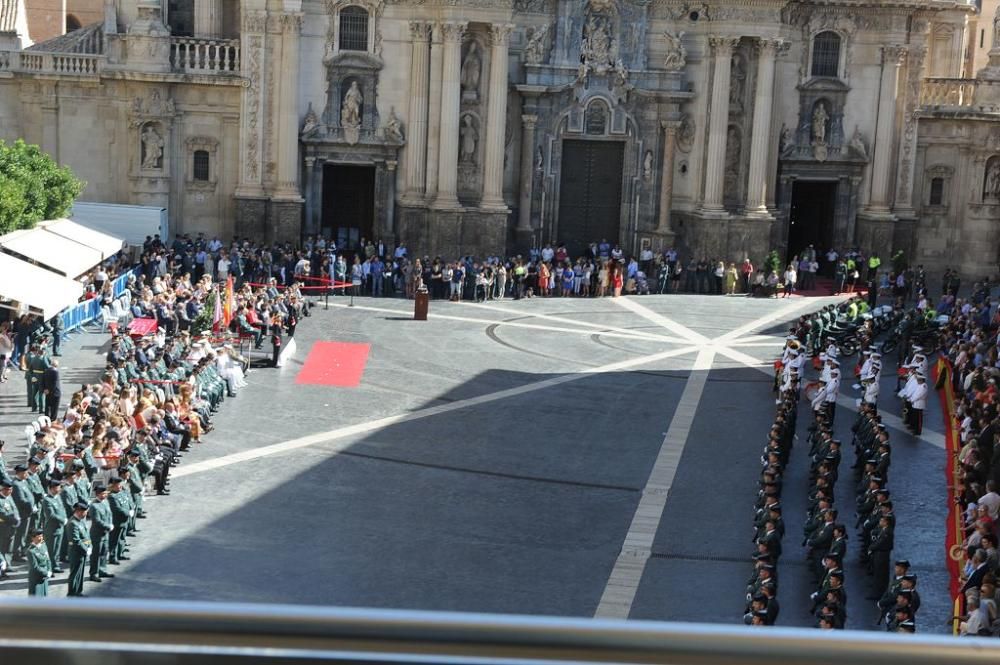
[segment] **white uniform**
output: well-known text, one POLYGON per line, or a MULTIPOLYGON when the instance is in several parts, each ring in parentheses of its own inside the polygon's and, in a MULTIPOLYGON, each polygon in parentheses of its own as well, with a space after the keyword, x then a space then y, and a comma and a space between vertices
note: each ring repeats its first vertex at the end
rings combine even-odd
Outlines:
POLYGON ((866 403, 875 405, 877 402, 879 391, 879 384, 877 380, 873 380, 864 387, 863 400, 866 403))
POLYGON ((912 389, 909 394, 909 398, 912 408, 922 410, 926 408, 927 397, 929 390, 926 381, 922 382, 916 381, 912 389))

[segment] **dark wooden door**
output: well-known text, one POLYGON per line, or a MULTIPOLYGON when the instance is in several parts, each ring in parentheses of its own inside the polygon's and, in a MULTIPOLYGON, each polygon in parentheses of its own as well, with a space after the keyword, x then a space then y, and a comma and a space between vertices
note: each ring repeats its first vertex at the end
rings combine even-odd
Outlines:
POLYGON ((372 239, 374 218, 375 168, 371 167, 326 164, 323 174, 323 212, 322 227, 324 235, 335 240, 337 247, 347 251, 355 251, 361 238, 372 239))
POLYGON ((558 236, 555 240, 566 244, 572 256, 580 255, 591 242, 598 242, 603 239, 613 244, 619 241, 622 189, 624 144, 620 142, 567 140, 563 142, 558 227, 558 236))

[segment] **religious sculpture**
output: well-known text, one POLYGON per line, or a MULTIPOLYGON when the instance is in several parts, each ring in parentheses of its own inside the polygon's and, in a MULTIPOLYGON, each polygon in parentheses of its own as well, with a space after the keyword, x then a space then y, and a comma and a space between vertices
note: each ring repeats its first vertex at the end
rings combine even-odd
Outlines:
POLYGON ((152 125, 148 124, 141 136, 142 148, 143 156, 141 165, 143 169, 159 169, 162 164, 163 149, 165 142, 152 125))
POLYGON ((995 12, 993 22, 993 36, 992 49, 1000 49, 1000 6, 998 6, 995 12))
POLYGON ((356 81, 352 81, 349 89, 345 95, 341 112, 341 123, 344 127, 358 129, 361 125, 361 109, 364 99, 356 81))
POLYGON ((301 136, 306 137, 312 133, 318 126, 318 119, 312 107, 312 103, 310 101, 303 123, 301 131, 301 136))
POLYGON ((779 135, 779 154, 784 154, 788 148, 792 146, 793 138, 792 130, 783 123, 779 135))
POLYGON ((855 154, 863 159, 868 159, 868 149, 864 138, 860 131, 859 127, 856 125, 855 129, 849 144, 849 148, 854 151, 855 154))
POLYGON ((478 133, 474 125, 473 118, 471 114, 466 114, 463 118, 463 125, 460 131, 461 143, 460 161, 465 162, 474 163, 478 138, 478 133))
POLYGON ((581 52, 581 59, 586 68, 594 71, 602 75, 613 65, 615 52, 615 45, 608 26, 609 21, 606 17, 590 16, 585 26, 581 52))
POLYGON ((542 27, 534 28, 523 50, 524 60, 526 64, 541 64, 544 58, 545 41, 551 26, 548 24, 542 27))
POLYGON ((745 65, 742 57, 738 55, 733 55, 731 61, 731 79, 729 97, 730 104, 741 110, 744 97, 746 74, 745 65))
POLYGON ((993 158, 988 167, 986 174, 984 189, 984 199, 1000 200, 1000 158, 993 158))
POLYGON ((391 107, 389 117, 387 120, 384 131, 385 138, 393 142, 402 143, 404 139, 401 123, 395 113, 394 107, 391 107))
POLYGON ((725 169, 726 173, 735 174, 739 174, 739 164, 741 148, 741 142, 738 130, 732 126, 728 130, 727 134, 726 151, 726 160, 725 169))
POLYGON ((478 52, 478 46, 477 42, 471 41, 468 52, 461 66, 461 75, 460 80, 463 93, 463 97, 474 100, 478 98, 478 92, 481 75, 482 60, 478 52))
POLYGON ((666 54, 664 60, 664 68, 668 71, 680 71, 685 67, 686 61, 686 50, 682 42, 682 39, 685 33, 683 31, 673 34, 669 31, 662 33, 666 43, 666 54))
POLYGON ((682 152, 687 153, 691 151, 693 147, 695 138, 695 124, 693 119, 688 113, 682 116, 680 125, 677 134, 677 147, 682 152))
POLYGON ((826 145, 826 123, 829 117, 824 103, 820 102, 815 108, 812 117, 812 136, 814 145, 826 145))
POLYGON ((645 153, 643 161, 643 179, 648 182, 652 180, 653 166, 653 155, 652 151, 648 150, 645 153))

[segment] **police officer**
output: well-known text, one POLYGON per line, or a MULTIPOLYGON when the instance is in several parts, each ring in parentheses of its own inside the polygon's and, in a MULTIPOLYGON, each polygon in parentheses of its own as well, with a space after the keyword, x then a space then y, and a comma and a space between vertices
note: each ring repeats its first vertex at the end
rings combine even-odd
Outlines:
POLYGON ((30 534, 30 544, 28 551, 29 572, 28 577, 28 596, 48 596, 48 580, 53 576, 52 563, 44 539, 44 532, 40 529, 33 529, 30 534))
POLYGON ((89 580, 95 582, 101 582, 104 577, 115 577, 106 568, 109 552, 109 536, 114 526, 112 512, 107 500, 108 494, 108 487, 103 483, 94 483, 94 499, 89 508, 88 515, 91 521, 90 532, 90 539, 92 543, 92 550, 90 554, 89 580))
POLYGON ((108 563, 117 565, 124 554, 124 549, 126 545, 126 535, 134 511, 129 492, 122 488, 123 481, 119 476, 109 478, 110 494, 107 502, 110 507, 112 517, 113 527, 110 534, 108 563))
POLYGON ((41 510, 42 528, 50 562, 54 573, 62 573, 63 569, 59 565, 63 536, 68 519, 64 504, 61 497, 62 487, 62 481, 53 479, 48 482, 48 494, 43 498, 41 510))
POLYGON ((0 578, 6 577, 12 562, 12 553, 16 551, 14 547, 15 535, 21 520, 18 507, 13 498, 13 483, 11 479, 0 478, 0 578))
POLYGON ((68 553, 70 565, 68 596, 83 596, 83 590, 85 571, 88 560, 91 556, 93 548, 86 519, 90 506, 86 501, 80 501, 73 506, 73 516, 67 527, 68 537, 68 553))
POLYGON ((19 523, 15 533, 13 547, 13 561, 24 561, 25 553, 29 538, 28 534, 33 528, 39 510, 28 480, 28 467, 22 464, 17 464, 14 469, 15 475, 13 482, 13 498, 19 514, 19 523))

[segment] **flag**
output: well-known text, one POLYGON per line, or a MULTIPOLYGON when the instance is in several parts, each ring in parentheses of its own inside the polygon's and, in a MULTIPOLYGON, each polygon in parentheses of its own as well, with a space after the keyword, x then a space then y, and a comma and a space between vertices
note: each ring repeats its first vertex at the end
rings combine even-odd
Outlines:
POLYGON ((213 317, 213 330, 218 332, 220 327, 220 323, 223 317, 223 311, 221 299, 217 289, 213 294, 213 304, 214 308, 213 317))
POLYGON ((226 283, 223 308, 222 323, 223 328, 227 328, 232 320, 235 307, 234 284, 233 276, 229 276, 226 283))

